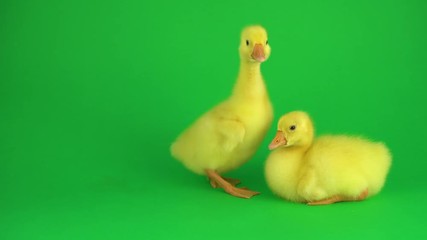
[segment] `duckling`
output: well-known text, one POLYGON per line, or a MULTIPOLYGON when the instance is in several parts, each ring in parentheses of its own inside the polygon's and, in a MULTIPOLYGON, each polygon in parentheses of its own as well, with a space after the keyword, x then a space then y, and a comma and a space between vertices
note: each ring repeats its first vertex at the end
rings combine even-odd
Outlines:
POLYGON ((239 50, 240 56, 240 70, 233 90, 230 96, 197 119, 194 123, 181 133, 170 148, 172 156, 182 162, 184 166, 195 173, 207 176, 213 188, 220 187, 233 196, 244 198, 249 198, 260 193, 249 189, 235 187, 241 181, 224 177, 220 175, 239 167, 251 158, 261 143, 271 125, 273 117, 272 107, 261 72, 261 63, 269 58, 271 49, 268 43, 266 30, 260 26, 250 26, 242 30, 239 50))
POLYGON ((322 205, 345 201, 360 201, 376 194, 382 189, 391 164, 391 156, 389 150, 383 143, 375 142, 359 137, 340 135, 325 135, 314 140, 314 127, 311 119, 306 112, 294 111, 282 116, 278 123, 278 129, 275 137, 269 146, 270 150, 276 149, 268 157, 265 167, 265 175, 268 186, 277 195, 290 201, 307 203, 311 205, 322 205))

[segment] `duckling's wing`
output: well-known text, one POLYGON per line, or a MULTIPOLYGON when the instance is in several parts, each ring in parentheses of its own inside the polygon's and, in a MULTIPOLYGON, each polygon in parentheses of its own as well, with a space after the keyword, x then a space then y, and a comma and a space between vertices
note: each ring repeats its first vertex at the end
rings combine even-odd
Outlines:
POLYGON ((217 130, 220 135, 220 143, 225 151, 231 151, 237 147, 241 142, 242 144, 245 134, 245 129, 243 124, 239 120, 231 118, 220 118, 216 123, 216 128, 217 130))
POLYGON ((209 112, 209 116, 212 126, 214 130, 217 134, 220 145, 226 151, 231 151, 237 147, 243 140, 245 136, 246 130, 244 125, 234 110, 225 104, 224 105, 220 105, 209 112))
POLYGON ((173 155, 180 159, 192 159, 196 156, 209 156, 217 154, 223 154, 232 152, 243 140, 245 135, 245 127, 236 114, 235 114, 228 108, 220 105, 205 114, 181 134, 178 138, 172 145, 171 149, 173 155))

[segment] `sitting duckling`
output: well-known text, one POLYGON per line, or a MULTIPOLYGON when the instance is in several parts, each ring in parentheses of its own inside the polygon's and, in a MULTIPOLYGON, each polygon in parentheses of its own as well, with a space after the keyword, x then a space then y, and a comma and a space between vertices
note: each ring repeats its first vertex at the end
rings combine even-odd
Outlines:
POLYGON ((182 133, 171 146, 171 152, 174 157, 179 160, 190 170, 198 174, 206 175, 210 180, 211 186, 215 188, 220 187, 233 196, 244 198, 249 198, 259 193, 248 189, 234 187, 240 182, 235 179, 221 177, 221 174, 237 168, 250 159, 258 148, 271 125, 273 116, 271 103, 261 73, 260 66, 270 55, 270 46, 268 45, 267 34, 264 28, 260 26, 251 26, 244 29, 241 36, 239 51, 241 61, 239 74, 233 91, 230 97, 204 114, 182 133))
POLYGON ((295 111, 284 115, 279 120, 277 134, 269 146, 270 150, 276 149, 269 156, 266 162, 265 174, 268 185, 273 192, 279 196, 291 201, 308 203, 310 205, 322 205, 345 201, 360 201, 378 193, 383 186, 391 164, 391 156, 389 151, 383 143, 374 142, 358 137, 339 135, 334 136, 328 135, 319 137, 313 141, 314 135, 314 130, 312 122, 308 114, 300 111, 295 111))

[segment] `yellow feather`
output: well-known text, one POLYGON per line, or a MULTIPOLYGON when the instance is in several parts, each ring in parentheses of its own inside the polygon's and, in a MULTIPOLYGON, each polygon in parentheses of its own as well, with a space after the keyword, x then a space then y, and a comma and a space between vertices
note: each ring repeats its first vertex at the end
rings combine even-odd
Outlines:
POLYGON ((189 169, 198 174, 204 174, 206 169, 215 170, 220 173, 232 170, 240 166, 250 159, 256 151, 270 126, 273 118, 272 108, 260 69, 261 62, 265 61, 270 56, 270 47, 267 43, 267 32, 260 26, 251 26, 244 29, 241 36, 239 52, 241 61, 239 74, 231 96, 201 116, 178 137, 171 147, 171 154, 189 169))
POLYGON ((391 156, 389 151, 383 143, 375 142, 359 137, 340 135, 328 135, 313 139, 314 131, 312 122, 307 113, 296 111, 282 116, 278 124, 278 130, 283 134, 285 141, 270 154, 266 162, 265 174, 268 185, 275 194, 291 201, 308 202, 322 200, 337 196, 343 196, 349 198, 357 198, 363 191, 368 190, 368 197, 376 194, 382 189, 391 164, 391 156), (291 130, 292 125, 295 129, 291 130))

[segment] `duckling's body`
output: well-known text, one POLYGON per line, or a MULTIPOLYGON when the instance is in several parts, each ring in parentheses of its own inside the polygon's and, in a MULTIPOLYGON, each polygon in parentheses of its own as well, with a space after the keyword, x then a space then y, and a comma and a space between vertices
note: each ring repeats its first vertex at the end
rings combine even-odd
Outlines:
POLYGON ((230 98, 215 107, 203 115, 185 131, 183 132, 172 146, 172 152, 173 156, 180 160, 185 166, 194 172, 200 174, 205 174, 205 169, 211 169, 223 174, 240 166, 248 160, 256 151, 271 124, 272 118, 272 107, 266 95, 263 99, 254 98, 248 101, 241 102, 237 99, 230 98), (261 116, 268 116, 263 120, 261 116))
POLYGON ((329 135, 323 136, 313 140, 313 127, 310 119, 305 112, 292 112, 283 116, 280 121, 276 137, 270 146, 271 149, 278 148, 270 154, 267 160, 265 172, 268 185, 277 195, 291 201, 302 202, 307 202, 312 205, 325 204, 342 201, 351 201, 362 200, 379 192, 383 186, 391 163, 391 157, 388 149, 383 143, 373 142, 363 138, 340 135, 335 136, 329 135), (290 130, 291 126, 295 126, 295 130, 290 130))
POLYGON ((270 48, 267 43, 267 34, 261 26, 254 26, 243 29, 240 48, 241 63, 238 78, 231 96, 200 117, 187 129, 183 132, 171 146, 171 154, 183 163, 189 169, 198 174, 206 174, 210 179, 213 187, 221 187, 234 196, 248 198, 259 193, 248 190, 233 187, 238 183, 238 180, 222 178, 219 174, 235 169, 245 163, 255 153, 271 124, 273 115, 272 108, 261 73, 260 64, 267 59, 270 53, 270 48))

